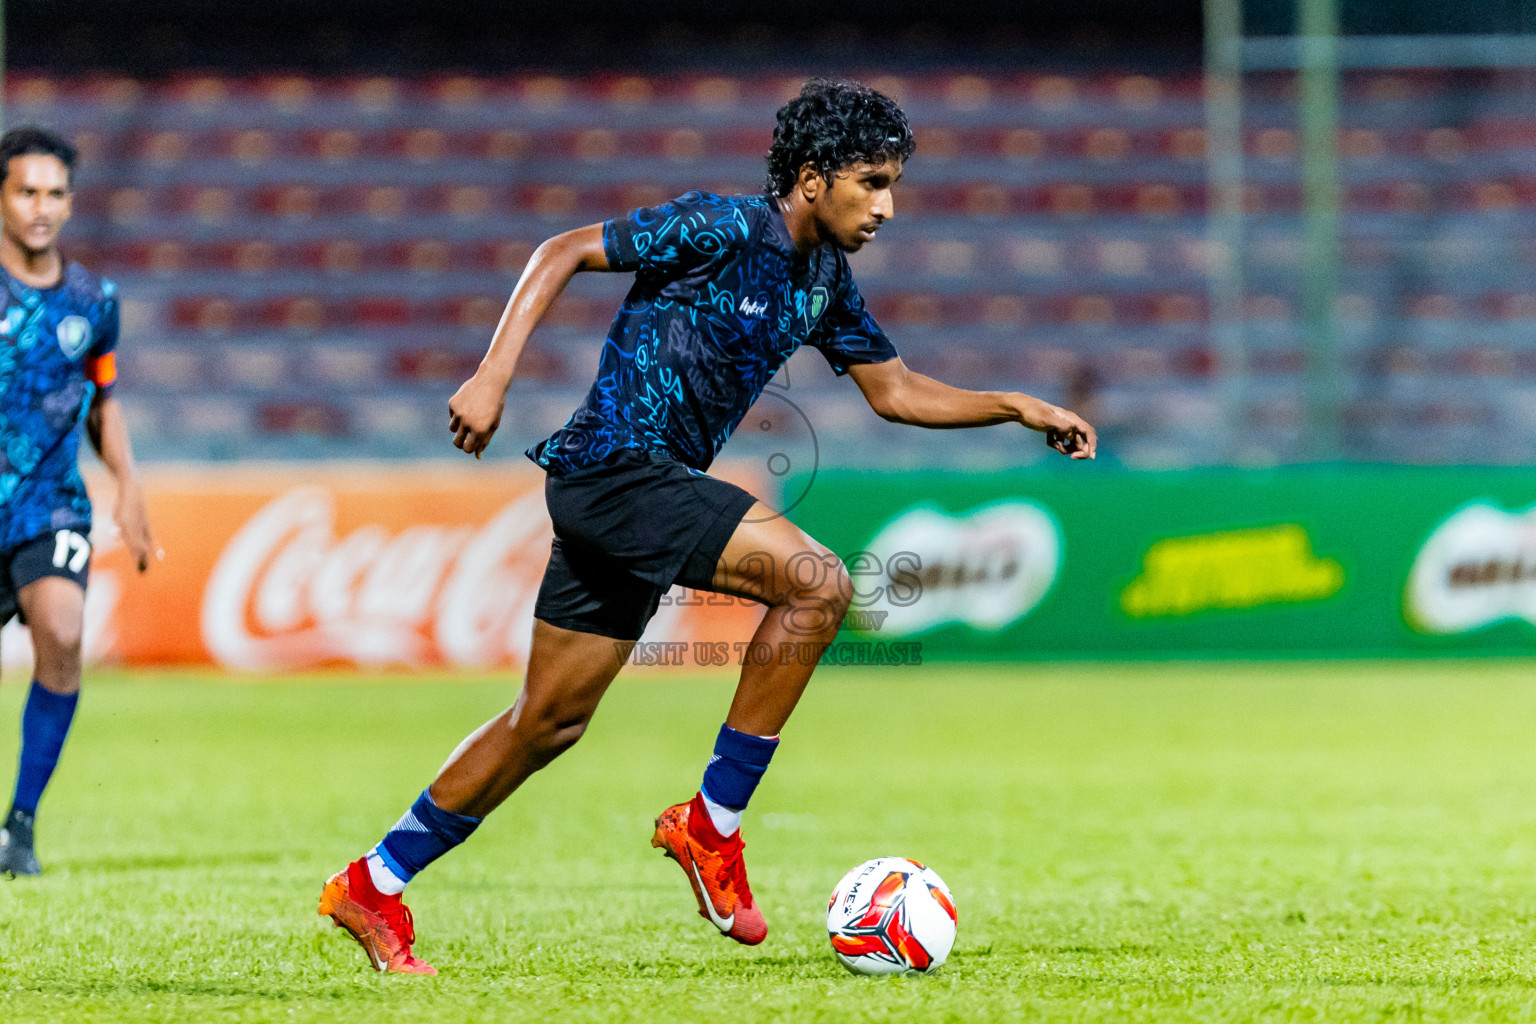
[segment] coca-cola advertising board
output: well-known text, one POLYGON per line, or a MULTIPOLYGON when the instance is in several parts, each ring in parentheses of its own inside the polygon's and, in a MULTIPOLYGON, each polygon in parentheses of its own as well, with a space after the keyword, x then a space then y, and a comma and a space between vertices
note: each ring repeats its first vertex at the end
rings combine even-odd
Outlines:
MULTIPOLYGON (((845 560, 855 591, 843 632, 823 663, 845 666, 1065 657, 1471 654, 1536 655, 1536 471, 1524 468, 1307 467, 1261 472, 1136 473, 1076 464, 1035 472, 996 474, 823 472, 783 482, 783 492, 800 496, 789 517, 845 560)), ((217 666, 262 674, 327 667, 517 669, 527 655, 534 600, 553 538, 534 466, 428 464, 401 468, 249 467, 153 471, 147 478, 151 515, 166 558, 138 577, 110 529, 111 493, 96 477, 97 522, 85 624, 88 659, 108 664, 217 666)), ((663 602, 634 664, 722 667, 741 664, 761 610, 741 601, 674 591, 663 602)), ((773 501, 768 476, 739 464, 714 471, 773 501)), ((11 667, 31 660, 24 632, 14 621, 0 640, 0 652, 11 667)))
MULTIPOLYGON (((97 663, 211 665, 255 672, 288 671, 325 667, 423 667, 512 668, 522 664, 530 641, 533 605, 552 542, 540 472, 532 466, 479 464, 463 467, 433 465, 387 468, 315 466, 149 471, 146 478, 150 515, 164 558, 139 577, 111 527, 111 482, 96 476, 90 482, 96 506, 92 571, 87 600, 87 657, 97 663)), ((750 604, 680 600, 676 591, 654 618, 645 639, 672 642, 737 642, 749 639, 762 612, 750 604)), ((13 622, 0 645, 8 662, 26 661, 31 654, 22 629, 13 622)), ((719 474, 753 490, 757 481, 728 467, 719 474)))

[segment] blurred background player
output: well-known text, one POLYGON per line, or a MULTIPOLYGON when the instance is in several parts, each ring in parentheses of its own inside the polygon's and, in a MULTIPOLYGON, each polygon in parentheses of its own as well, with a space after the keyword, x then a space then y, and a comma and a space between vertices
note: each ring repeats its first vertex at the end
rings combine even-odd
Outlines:
POLYGON ((1095 456, 1095 431, 1078 416, 1025 394, 955 389, 907 368, 863 304, 844 255, 860 250, 894 214, 893 189, 915 144, 906 116, 890 98, 860 85, 813 80, 778 112, 765 194, 725 196, 692 191, 677 200, 556 236, 539 247, 516 288, 480 368, 449 402, 456 447, 479 456, 498 428, 519 357, 533 328, 579 271, 634 272, 637 280, 608 334, 596 380, 586 400, 561 429, 527 453, 547 474, 546 497, 556 536, 534 612, 533 640, 524 688, 515 705, 474 732, 378 845, 327 881, 319 907, 362 944, 379 971, 437 973, 413 954, 414 924, 399 895, 416 873, 460 843, 525 780, 575 743, 667 591, 673 584, 746 598, 768 606, 752 642, 769 652, 814 650, 816 656, 747 661, 697 795, 661 814, 651 843, 682 865, 704 917, 732 940, 755 946, 768 930, 747 881, 738 824, 822 651, 835 638, 853 592, 838 557, 745 491, 704 472, 775 373, 802 344, 818 348, 838 374, 850 374, 872 409, 885 420, 939 429, 1015 423, 1043 432, 1052 448, 1077 460, 1095 456))
POLYGON ((9 131, 0 140, 0 260, 6 290, 4 319, 0 323, 0 624, 18 614, 31 631, 36 669, 22 717, 19 765, 12 804, 0 836, 0 870, 15 876, 41 872, 34 850, 35 816, 40 798, 56 766, 75 713, 81 683, 84 600, 91 559, 91 506, 77 463, 78 427, 82 424, 116 485, 115 522, 140 573, 146 569, 154 543, 122 413, 112 396, 120 315, 115 285, 62 258, 57 239, 71 212, 75 147, 51 133, 31 127, 9 131))

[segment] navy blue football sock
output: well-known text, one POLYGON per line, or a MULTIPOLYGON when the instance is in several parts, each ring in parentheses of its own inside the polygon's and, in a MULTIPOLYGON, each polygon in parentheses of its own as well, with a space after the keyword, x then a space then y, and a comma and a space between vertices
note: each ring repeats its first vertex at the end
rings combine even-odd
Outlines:
POLYGON ((743 733, 723 725, 716 741, 714 754, 705 770, 701 790, 706 799, 734 811, 740 811, 746 808, 779 743, 778 737, 764 737, 743 733))
POLYGON ((34 815, 40 799, 57 764, 77 706, 79 693, 61 695, 46 689, 33 679, 22 717, 22 734, 18 773, 12 807, 34 815))
MULTIPOLYGON (((483 820, 441 809, 425 789, 411 807, 368 855, 371 869, 376 858, 392 877, 398 881, 398 888, 380 886, 381 891, 400 891, 424 868, 450 850, 466 840, 483 820)), ((374 879, 376 886, 380 880, 375 871, 374 879)))

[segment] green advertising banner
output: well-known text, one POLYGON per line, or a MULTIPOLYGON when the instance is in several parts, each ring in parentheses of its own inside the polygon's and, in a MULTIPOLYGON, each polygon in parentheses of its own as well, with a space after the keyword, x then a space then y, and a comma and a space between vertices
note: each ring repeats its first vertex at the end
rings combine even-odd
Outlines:
POLYGON ((827 472, 788 483, 786 494, 803 495, 789 514, 799 526, 844 558, 854 579, 856 599, 845 629, 862 640, 920 642, 922 660, 1153 656, 1344 656, 1536 654, 1536 470, 1318 467, 1143 474, 1075 465, 1045 472, 975 475, 827 472))

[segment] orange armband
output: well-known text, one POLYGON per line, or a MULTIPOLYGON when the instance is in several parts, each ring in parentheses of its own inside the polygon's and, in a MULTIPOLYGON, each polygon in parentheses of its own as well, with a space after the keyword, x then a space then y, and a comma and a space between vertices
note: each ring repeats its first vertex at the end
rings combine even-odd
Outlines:
POLYGON ((100 389, 104 390, 110 387, 115 383, 117 376, 114 352, 109 352, 103 355, 90 359, 85 368, 87 378, 100 389))

